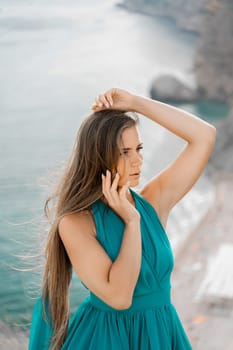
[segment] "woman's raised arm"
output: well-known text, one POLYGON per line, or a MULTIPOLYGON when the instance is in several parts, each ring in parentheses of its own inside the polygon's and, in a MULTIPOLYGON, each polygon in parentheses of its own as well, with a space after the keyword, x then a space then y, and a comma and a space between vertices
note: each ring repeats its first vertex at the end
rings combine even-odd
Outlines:
POLYGON ((160 125, 187 142, 184 148, 171 164, 150 180, 141 191, 142 196, 148 200, 156 209, 165 227, 168 215, 173 206, 188 192, 200 176, 207 163, 215 143, 216 134, 216 130, 214 126, 204 121, 200 118, 183 110, 161 102, 137 95, 132 94, 125 90, 114 88, 99 96, 92 108, 95 110, 110 108, 115 109, 122 109, 134 111, 145 116, 160 125))

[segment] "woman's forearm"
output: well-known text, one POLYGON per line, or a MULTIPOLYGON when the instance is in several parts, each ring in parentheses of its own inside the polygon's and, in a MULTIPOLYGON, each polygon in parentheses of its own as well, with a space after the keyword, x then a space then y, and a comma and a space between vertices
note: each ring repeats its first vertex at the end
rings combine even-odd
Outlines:
POLYGON ((120 251, 110 270, 109 277, 109 283, 114 286, 114 292, 116 295, 114 299, 118 300, 118 304, 125 308, 129 307, 131 303, 133 294, 138 278, 140 270, 142 250, 141 243, 140 220, 133 222, 126 225, 124 234, 121 246, 120 251))
POLYGON ((183 110, 161 102, 137 95, 133 95, 133 111, 134 111, 147 117, 153 121, 159 124, 176 135, 180 137, 190 143, 204 141, 202 142, 206 142, 210 141, 214 138, 215 132, 215 127, 190 113, 183 110))

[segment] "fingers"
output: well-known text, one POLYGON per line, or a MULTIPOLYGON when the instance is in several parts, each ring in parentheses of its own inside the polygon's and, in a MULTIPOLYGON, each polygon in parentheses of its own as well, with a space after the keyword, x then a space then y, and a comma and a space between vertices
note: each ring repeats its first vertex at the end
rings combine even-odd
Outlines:
POLYGON ((112 183, 112 190, 115 191, 117 190, 118 186, 118 184, 120 177, 118 173, 116 173, 115 177, 112 183))
POLYGON ((117 205, 119 201, 118 186, 119 181, 120 177, 118 173, 116 175, 113 181, 112 180, 112 175, 110 171, 108 170, 107 169, 106 175, 105 177, 102 173, 102 191, 105 197, 110 205, 113 204, 117 205))
POLYGON ((109 193, 110 194, 114 194, 117 190, 119 179, 120 177, 118 173, 116 175, 113 181, 112 180, 112 175, 110 171, 108 169, 106 172, 106 176, 104 177, 105 191, 109 193))
POLYGON ((102 191, 104 195, 108 202, 110 201, 108 200, 111 200, 110 196, 111 180, 111 174, 109 170, 107 170, 106 173, 106 175, 102 174, 102 191))
POLYGON ((118 190, 118 186, 120 177, 118 173, 112 182, 112 177, 111 172, 107 170, 106 176, 102 174, 102 189, 104 196, 107 201, 108 205, 117 213, 126 224, 138 218, 139 214, 135 207, 133 206, 127 198, 127 193, 129 185, 129 182, 128 182, 118 190))
POLYGON ((114 101, 113 103, 113 98, 111 94, 111 90, 110 92, 106 93, 106 98, 112 108, 114 101))
POLYGON ((127 197, 126 195, 130 184, 129 180, 128 182, 123 185, 125 186, 122 186, 119 192, 119 195, 121 199, 126 199, 127 197))
POLYGON ((101 107, 109 108, 110 106, 107 99, 106 99, 105 95, 102 94, 98 96, 97 97, 95 101, 98 106, 98 107, 102 108, 101 107))
POLYGON ((95 102, 92 106, 92 109, 95 110, 99 110, 108 109, 112 108, 113 104, 112 90, 110 90, 105 93, 106 94, 101 94, 96 97, 95 102))

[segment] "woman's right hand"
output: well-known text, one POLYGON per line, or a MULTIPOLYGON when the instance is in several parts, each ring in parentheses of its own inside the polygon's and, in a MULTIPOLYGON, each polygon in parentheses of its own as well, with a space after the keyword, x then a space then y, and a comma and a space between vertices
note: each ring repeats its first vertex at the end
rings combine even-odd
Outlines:
POLYGON ((127 198, 128 186, 128 182, 118 190, 118 185, 120 177, 118 172, 112 182, 112 177, 111 172, 107 169, 106 176, 102 174, 102 191, 107 202, 110 207, 121 217, 123 221, 127 224, 134 222, 139 221, 140 215, 136 208, 131 204, 127 198))
POLYGON ((134 105, 134 95, 128 91, 123 89, 117 88, 112 88, 107 91, 98 95, 96 98, 95 102, 92 106, 92 110, 97 111, 99 111, 109 109, 115 109, 125 111, 133 111, 134 105))

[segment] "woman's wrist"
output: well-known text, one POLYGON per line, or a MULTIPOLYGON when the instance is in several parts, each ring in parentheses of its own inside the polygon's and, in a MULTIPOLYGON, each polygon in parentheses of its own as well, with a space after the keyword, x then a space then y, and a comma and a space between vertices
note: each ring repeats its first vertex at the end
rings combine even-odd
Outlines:
POLYGON ((128 218, 124 220, 126 225, 128 226, 126 227, 136 227, 140 225, 140 214, 133 216, 128 218))
POLYGON ((144 114, 145 110, 145 104, 149 102, 149 101, 152 102, 152 100, 148 98, 138 95, 133 95, 132 102, 132 111, 140 114, 144 114))

